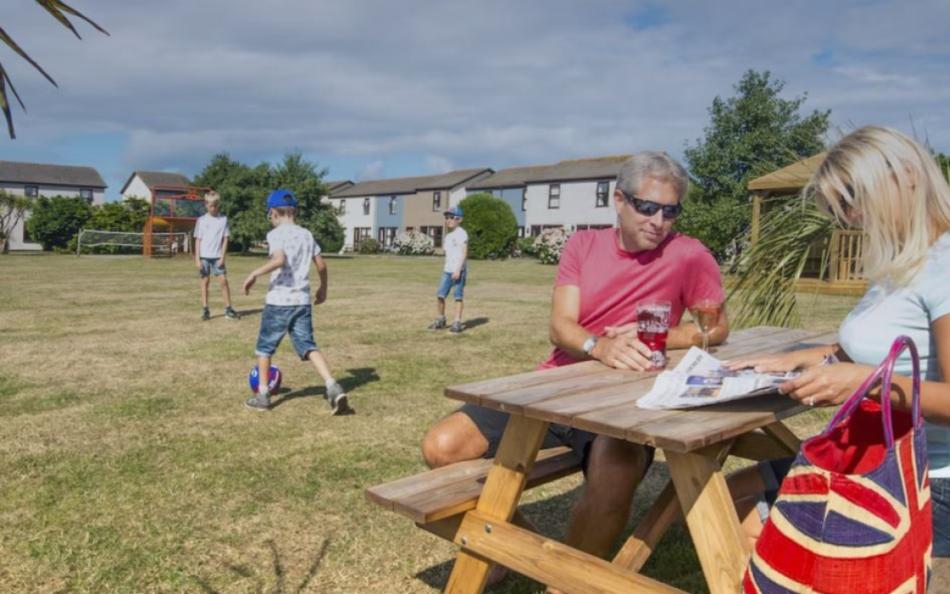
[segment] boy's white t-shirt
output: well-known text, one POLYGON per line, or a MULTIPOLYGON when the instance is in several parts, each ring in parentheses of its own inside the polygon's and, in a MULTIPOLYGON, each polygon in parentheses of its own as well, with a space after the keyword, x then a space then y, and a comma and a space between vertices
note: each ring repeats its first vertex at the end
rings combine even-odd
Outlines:
MULTIPOLYGON (((876 366, 886 357, 894 340, 901 335, 908 335, 915 343, 920 357, 922 381, 943 381, 932 325, 935 320, 950 313, 950 233, 946 233, 929 249, 923 269, 908 286, 895 290, 889 290, 878 284, 872 285, 842 323, 839 329, 838 343, 855 363, 876 366)), ((927 422, 926 427, 931 478, 950 478, 950 427, 927 422)), ((909 352, 905 351, 899 358, 895 367, 897 374, 912 375, 912 365, 909 352)))
POLYGON ((284 223, 271 230, 267 235, 269 254, 273 255, 278 250, 284 251, 286 259, 285 264, 280 268, 271 272, 268 292, 265 301, 267 305, 286 306, 310 305, 309 270, 313 257, 321 253, 321 248, 314 239, 310 231, 292 223, 284 223))
POLYGON ((445 261, 444 272, 454 273, 461 265, 463 256, 462 252, 468 241, 468 233, 460 226, 446 235, 443 244, 445 255, 445 261))
POLYGON ((223 239, 230 236, 229 228, 226 216, 222 215, 214 216, 207 213, 198 218, 195 226, 194 237, 200 240, 199 253, 199 258, 218 259, 222 255, 221 251, 223 239))

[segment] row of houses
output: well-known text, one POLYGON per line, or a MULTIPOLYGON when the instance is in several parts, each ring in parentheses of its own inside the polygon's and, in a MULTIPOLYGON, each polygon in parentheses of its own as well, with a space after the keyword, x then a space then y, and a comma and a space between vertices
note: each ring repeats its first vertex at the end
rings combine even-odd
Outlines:
POLYGON ((337 181, 327 197, 337 209, 339 219, 346 232, 346 247, 353 250, 365 238, 371 237, 388 246, 401 231, 418 231, 429 235, 440 248, 444 230, 443 212, 455 206, 467 196, 476 193, 491 193, 508 203, 517 221, 519 236, 535 236, 548 228, 561 227, 573 230, 613 226, 616 218, 611 199, 620 167, 629 155, 568 160, 552 164, 510 168, 497 171, 488 168, 459 170, 437 175, 366 181, 357 183, 337 181))
MULTIPOLYGON (((611 200, 619 168, 628 157, 622 156, 568 160, 552 164, 509 168, 496 171, 490 168, 473 168, 432 175, 354 182, 347 180, 327 181, 328 200, 334 206, 346 234, 345 247, 353 250, 364 239, 372 237, 389 246, 400 232, 415 231, 427 234, 439 248, 445 231, 443 212, 457 205, 468 195, 484 192, 493 194, 509 204, 516 219, 520 236, 533 236, 548 228, 557 227, 580 229, 611 226, 615 220, 611 200)), ((85 167, 0 161, 0 188, 12 193, 32 197, 61 195, 84 198, 91 204, 103 204, 107 185, 93 167, 85 167)), ((119 190, 123 199, 136 197, 148 199, 189 185, 189 179, 179 173, 134 171, 119 190)), ((10 250, 36 250, 42 247, 31 239, 22 220, 13 230, 9 242, 10 250)))

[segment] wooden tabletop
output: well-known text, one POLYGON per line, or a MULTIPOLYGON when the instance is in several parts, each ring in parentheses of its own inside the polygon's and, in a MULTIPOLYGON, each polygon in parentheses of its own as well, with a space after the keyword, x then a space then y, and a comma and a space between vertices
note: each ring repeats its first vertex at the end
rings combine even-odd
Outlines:
MULTIPOLYGON (((594 360, 567 366, 447 387, 444 394, 451 398, 529 418, 556 423, 678 452, 689 452, 739 435, 801 412, 806 409, 789 398, 778 395, 766 395, 722 404, 683 410, 647 410, 636 407, 635 401, 650 390, 656 372, 636 372, 611 369, 594 360)), ((770 327, 756 327, 733 332, 726 343, 714 349, 714 356, 721 359, 801 348, 834 342, 837 334, 770 327)), ((675 367, 686 351, 669 351, 669 368, 675 367)))

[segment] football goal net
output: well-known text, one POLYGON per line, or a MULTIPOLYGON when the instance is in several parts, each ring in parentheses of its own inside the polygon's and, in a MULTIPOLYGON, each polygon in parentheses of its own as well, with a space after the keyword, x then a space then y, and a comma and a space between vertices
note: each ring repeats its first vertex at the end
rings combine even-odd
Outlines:
MULTIPOLYGON (((145 237, 145 233, 129 232, 122 232, 84 229, 79 232, 77 239, 77 255, 95 253, 101 254, 142 253, 145 237)), ((169 255, 190 251, 190 240, 189 233, 181 232, 174 233, 152 233, 152 247, 153 253, 169 255)))

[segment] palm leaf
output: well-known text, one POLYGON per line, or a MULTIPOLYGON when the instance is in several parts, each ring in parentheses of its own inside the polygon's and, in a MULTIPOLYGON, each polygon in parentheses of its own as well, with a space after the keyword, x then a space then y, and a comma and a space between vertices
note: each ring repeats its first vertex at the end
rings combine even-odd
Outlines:
POLYGON ((797 326, 801 323, 796 301, 795 284, 802 274, 813 246, 821 245, 821 274, 823 274, 829 258, 828 244, 836 223, 821 213, 812 201, 796 200, 791 203, 776 208, 764 217, 759 241, 743 253, 738 262, 738 273, 729 293, 730 306, 736 327, 760 325, 797 326))
MULTIPOLYGON (((109 35, 107 31, 86 16, 60 0, 37 0, 35 1, 68 29, 74 33, 77 38, 81 38, 77 30, 67 15, 72 15, 84 21, 102 33, 109 35)), ((25 105, 17 93, 7 72, 0 62, 0 110, 3 114, 7 124, 9 137, 12 139, 16 137, 7 89, 7 84, 20 106, 25 110, 25 105)), ((14 41, 10 35, 0 27, 0 43, 5 44, 42 74, 53 86, 58 86, 54 79, 14 41)))
POLYGON ((76 29, 65 13, 72 15, 83 20, 96 29, 104 34, 109 35, 106 30, 80 12, 60 0, 36 0, 36 2, 46 10, 63 25, 75 34, 77 38, 82 38, 76 29))

